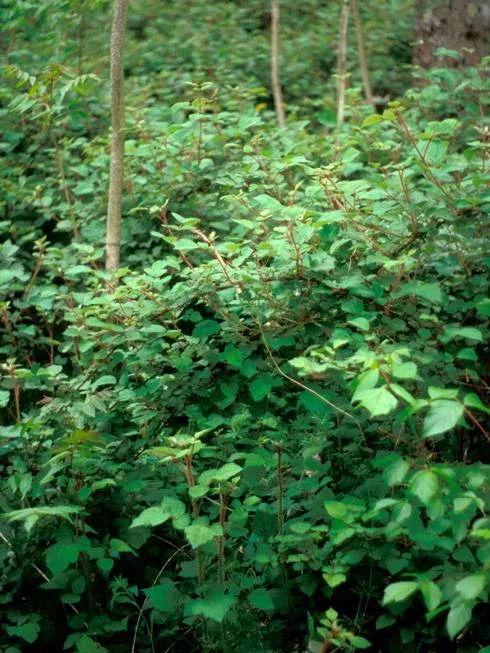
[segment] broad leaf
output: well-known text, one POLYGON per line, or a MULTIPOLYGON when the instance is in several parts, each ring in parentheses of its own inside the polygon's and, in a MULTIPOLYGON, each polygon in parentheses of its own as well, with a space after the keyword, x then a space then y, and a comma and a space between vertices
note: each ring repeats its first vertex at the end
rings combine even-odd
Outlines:
POLYGON ((443 433, 455 427, 462 416, 464 412, 464 406, 460 402, 442 399, 434 401, 430 404, 429 410, 424 420, 422 432, 424 437, 429 437, 443 433))
POLYGON ((416 582, 408 581, 406 582, 399 582, 388 585, 384 590, 383 605, 395 602, 400 602, 405 600, 418 590, 419 584, 416 582))

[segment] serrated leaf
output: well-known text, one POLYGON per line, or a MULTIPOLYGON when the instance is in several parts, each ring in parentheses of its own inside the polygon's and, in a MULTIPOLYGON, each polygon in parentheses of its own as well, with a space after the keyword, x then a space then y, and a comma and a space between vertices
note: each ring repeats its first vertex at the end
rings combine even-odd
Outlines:
POLYGON ((436 400, 431 403, 429 410, 424 420, 422 431, 423 437, 429 437, 443 433, 455 427, 462 416, 464 412, 464 405, 457 401, 445 400, 436 400))
POLYGON ((417 582, 409 581, 404 582, 399 582, 388 585, 385 589, 383 599, 383 605, 395 602, 400 602, 405 600, 415 592, 416 592, 419 586, 417 582))

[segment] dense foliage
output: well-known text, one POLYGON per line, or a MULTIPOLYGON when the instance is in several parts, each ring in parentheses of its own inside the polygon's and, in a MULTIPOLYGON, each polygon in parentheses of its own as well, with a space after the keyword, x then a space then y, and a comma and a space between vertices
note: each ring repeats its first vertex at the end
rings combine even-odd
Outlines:
POLYGON ((490 60, 483 60, 478 68, 408 72, 412 4, 401 0, 363 3, 368 52, 379 109, 376 114, 362 102, 354 56, 345 125, 335 130, 335 56, 339 3, 285 0, 283 82, 289 125, 277 129, 269 89, 269 10, 266 2, 133 2, 130 10, 127 61, 128 116, 122 261, 116 282, 102 267, 109 156, 107 71, 108 3, 98 0, 14 1, 0 6, 9 51, 0 94, 1 153, 0 377, 0 650, 4 653, 59 651, 235 651, 243 653, 286 651, 490 651, 487 602, 490 583, 488 380, 488 211, 490 60))

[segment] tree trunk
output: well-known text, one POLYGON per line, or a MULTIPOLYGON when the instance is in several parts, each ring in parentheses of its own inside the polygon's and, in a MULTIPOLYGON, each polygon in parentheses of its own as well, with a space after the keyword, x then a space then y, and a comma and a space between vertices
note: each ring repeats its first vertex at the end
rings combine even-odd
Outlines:
POLYGON ((112 273, 119 268, 120 261, 121 208, 124 173, 124 128, 125 114, 124 91, 124 42, 126 27, 128 0, 114 0, 110 52, 111 102, 111 144, 108 204, 106 231, 106 269, 112 273))
POLYGON ((374 112, 376 109, 372 92, 368 69, 363 30, 361 15, 360 14, 358 0, 352 0, 352 7, 353 11, 356 34, 358 52, 360 68, 363 84, 365 96, 367 103, 370 104, 374 112))
POLYGON ((337 67, 337 94, 338 98, 337 107, 337 128, 343 123, 345 111, 345 98, 347 67, 347 44, 350 4, 349 0, 343 0, 343 2, 340 19, 339 40, 337 67))
POLYGON ((279 65, 279 0, 272 0, 271 11, 271 73, 274 104, 278 122, 280 128, 285 127, 285 116, 280 78, 279 65))
POLYGON ((440 0, 436 3, 432 0, 416 0, 415 40, 414 63, 424 68, 430 68, 435 66, 456 67, 477 64, 482 57, 490 54, 490 0, 440 0), (434 56, 434 50, 442 47, 457 51, 462 55, 460 60, 445 56, 434 56))

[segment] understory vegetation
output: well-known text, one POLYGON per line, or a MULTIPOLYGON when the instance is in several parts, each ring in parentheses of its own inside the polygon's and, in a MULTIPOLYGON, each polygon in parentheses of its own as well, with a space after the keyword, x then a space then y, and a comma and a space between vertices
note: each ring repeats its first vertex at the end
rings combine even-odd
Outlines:
POLYGON ((345 122, 336 129, 335 69, 339 3, 285 2, 282 17, 282 82, 288 124, 277 127, 269 85, 269 5, 263 2, 130 2, 126 59, 126 134, 121 266, 114 276, 103 269, 109 166, 108 3, 101 0, 35 2, 18 0, 0 6, 9 53, 0 91, 1 172, 0 199, 0 649, 1 653, 190 651, 255 653, 348 651, 489 653, 488 596, 490 585, 489 326, 488 268, 490 57, 473 68, 410 70, 411 3, 400 0, 361 3, 377 111, 364 102, 355 56, 351 56, 345 122))

